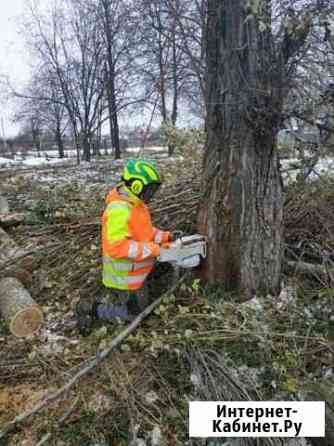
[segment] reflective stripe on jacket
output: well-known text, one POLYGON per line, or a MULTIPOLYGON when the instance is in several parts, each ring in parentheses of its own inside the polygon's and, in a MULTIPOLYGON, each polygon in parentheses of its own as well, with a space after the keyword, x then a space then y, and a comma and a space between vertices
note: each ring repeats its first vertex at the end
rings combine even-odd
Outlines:
POLYGON ((123 186, 115 189, 109 193, 106 200, 107 206, 102 217, 102 239, 103 261, 103 282, 105 286, 122 290, 134 290, 142 287, 146 278, 153 268, 154 264, 154 259, 160 254, 160 249, 159 245, 168 241, 169 237, 169 232, 162 231, 153 227, 149 211, 145 204, 123 186))

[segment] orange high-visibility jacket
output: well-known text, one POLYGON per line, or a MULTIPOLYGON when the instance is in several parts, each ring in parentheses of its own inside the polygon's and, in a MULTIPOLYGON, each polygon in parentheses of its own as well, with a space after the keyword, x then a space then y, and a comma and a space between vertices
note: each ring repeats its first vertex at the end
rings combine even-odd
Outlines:
POLYGON ((143 201, 130 192, 125 186, 118 186, 108 194, 106 200, 107 206, 102 217, 102 240, 103 262, 103 283, 107 287, 123 290, 134 290, 142 287, 146 278, 153 268, 155 259, 160 253, 159 245, 168 241, 170 237, 170 233, 153 227, 149 210, 143 201))

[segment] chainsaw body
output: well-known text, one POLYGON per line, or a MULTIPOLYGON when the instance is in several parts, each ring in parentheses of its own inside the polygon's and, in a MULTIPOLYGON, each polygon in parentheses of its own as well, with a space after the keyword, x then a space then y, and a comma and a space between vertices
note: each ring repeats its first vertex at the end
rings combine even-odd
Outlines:
POLYGON ((184 236, 177 240, 161 247, 160 255, 157 260, 160 262, 168 262, 176 266, 183 268, 192 268, 197 267, 200 263, 206 256, 206 252, 207 242, 205 237, 199 234, 195 234, 190 236, 184 236))

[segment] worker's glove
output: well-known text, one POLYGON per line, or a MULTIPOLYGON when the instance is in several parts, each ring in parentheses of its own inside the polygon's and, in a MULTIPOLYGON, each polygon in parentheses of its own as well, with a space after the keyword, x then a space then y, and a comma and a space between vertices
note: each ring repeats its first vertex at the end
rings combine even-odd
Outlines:
POLYGON ((170 237, 171 241, 173 242, 179 239, 184 235, 183 231, 179 230, 174 230, 176 231, 172 231, 170 237))

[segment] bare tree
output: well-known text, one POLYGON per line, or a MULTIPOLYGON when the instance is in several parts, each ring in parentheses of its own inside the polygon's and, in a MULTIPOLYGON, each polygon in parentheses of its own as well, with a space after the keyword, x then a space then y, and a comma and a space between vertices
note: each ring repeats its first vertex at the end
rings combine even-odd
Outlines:
POLYGON ((115 150, 115 157, 117 160, 121 156, 119 132, 119 114, 122 110, 139 101, 135 86, 136 78, 134 71, 134 61, 137 55, 136 46, 140 38, 139 33, 140 30, 138 16, 135 12, 134 5, 130 2, 123 2, 119 0, 98 0, 99 17, 102 23, 105 57, 104 67, 105 83, 110 131, 112 144, 115 150))
POLYGON ((103 43, 97 18, 95 4, 91 2, 84 2, 80 0, 64 0, 53 3, 49 11, 41 11, 36 5, 31 7, 30 12, 29 34, 31 37, 29 42, 39 60, 40 65, 50 73, 50 77, 56 80, 56 84, 59 89, 60 98, 50 95, 37 97, 42 101, 57 103, 64 106, 70 121, 77 151, 77 161, 80 162, 80 147, 82 147, 84 160, 89 161, 91 156, 90 149, 90 141, 96 126, 99 112, 99 107, 104 95, 103 70, 103 43))
POLYGON ((192 110, 196 110, 196 114, 203 117, 205 114, 205 84, 204 80, 205 68, 205 52, 203 43, 206 26, 207 10, 207 0, 164 0, 167 6, 173 25, 173 43, 182 55, 177 64, 178 70, 182 69, 181 81, 182 85, 180 89, 181 96, 187 100, 192 110))
POLYGON ((169 64, 171 61, 171 48, 169 34, 166 23, 167 17, 166 13, 163 9, 163 3, 159 0, 144 0, 143 5, 146 21, 144 30, 145 36, 143 42, 145 46, 143 53, 146 57, 147 61, 144 67, 144 76, 148 87, 156 92, 157 97, 162 120, 164 124, 168 121, 169 115, 167 105, 167 94, 168 84, 169 64))
POLYGON ((28 113, 32 110, 38 110, 39 119, 43 130, 51 133, 57 145, 59 158, 64 158, 64 144, 63 139, 64 133, 68 125, 68 119, 65 106, 62 102, 62 93, 57 79, 51 71, 40 69, 32 78, 27 93, 22 97, 18 97, 21 103, 28 113))

